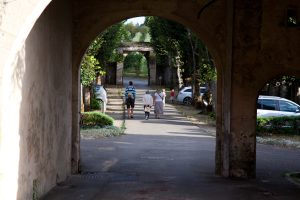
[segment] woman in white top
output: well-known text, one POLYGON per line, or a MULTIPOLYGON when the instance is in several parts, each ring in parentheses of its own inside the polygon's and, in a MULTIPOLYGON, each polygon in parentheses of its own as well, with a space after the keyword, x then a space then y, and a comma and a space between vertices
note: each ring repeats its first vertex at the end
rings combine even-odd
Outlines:
POLYGON ((163 97, 163 105, 165 106, 166 93, 165 89, 162 89, 163 97))
POLYGON ((163 101, 165 97, 165 94, 162 92, 158 90, 157 90, 155 94, 154 95, 154 108, 155 118, 160 118, 160 115, 162 115, 164 111, 164 108, 163 101))
POLYGON ((145 114, 145 119, 148 120, 150 116, 150 112, 151 108, 153 105, 153 97, 151 96, 149 91, 146 91, 146 92, 143 97, 143 102, 145 114))

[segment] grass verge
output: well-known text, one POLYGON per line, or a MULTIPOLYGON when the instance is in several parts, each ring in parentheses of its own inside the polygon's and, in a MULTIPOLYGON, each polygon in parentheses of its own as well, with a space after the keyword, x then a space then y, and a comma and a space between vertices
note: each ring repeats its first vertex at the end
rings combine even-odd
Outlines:
POLYGON ((288 172, 290 173, 286 173, 285 175, 289 181, 299 186, 300 188, 300 172, 288 172))
POLYGON ((257 136, 256 138, 258 143, 267 144, 283 147, 287 148, 300 149, 300 136, 298 135, 273 135, 269 136, 257 136))
POLYGON ((209 125, 214 126, 216 125, 216 121, 210 117, 210 116, 206 114, 201 114, 200 112, 202 111, 199 109, 194 108, 196 107, 184 105, 183 104, 173 103, 175 104, 170 104, 172 105, 185 117, 190 121, 195 124, 205 124, 209 125))

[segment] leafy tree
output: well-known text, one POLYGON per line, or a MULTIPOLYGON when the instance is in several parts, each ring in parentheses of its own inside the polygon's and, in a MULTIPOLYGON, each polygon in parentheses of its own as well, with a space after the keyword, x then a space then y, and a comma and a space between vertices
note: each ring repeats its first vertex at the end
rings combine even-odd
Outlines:
POLYGON ((122 55, 118 54, 116 50, 123 41, 127 41, 129 40, 128 33, 125 28, 124 26, 124 22, 120 22, 122 23, 115 24, 110 27, 103 32, 100 36, 101 37, 103 41, 97 53, 96 58, 98 59, 101 66, 106 66, 107 63, 112 62, 116 62, 122 60, 122 55))
MULTIPOLYGON (((151 42, 155 49, 157 57, 157 65, 162 67, 167 65, 176 70, 178 81, 178 87, 181 87, 184 83, 188 85, 193 84, 193 94, 199 94, 199 85, 215 79, 216 77, 216 72, 211 58, 206 47, 198 37, 188 29, 181 25, 175 22, 157 17, 146 17, 145 24, 150 28, 151 42)), ((197 100, 197 95, 194 95, 194 99, 197 100)))
POLYGON ((85 55, 82 61, 80 70, 81 76, 81 83, 85 86, 87 87, 91 85, 91 84, 96 78, 96 71, 99 71, 100 69, 99 63, 97 59, 93 56, 89 55, 85 55))
POLYGON ((100 48, 102 43, 103 43, 103 39, 101 37, 97 37, 90 45, 87 50, 82 60, 81 65, 80 71, 81 77, 81 83, 85 86, 87 87, 91 85, 91 84, 96 78, 97 73, 102 73, 103 71, 98 60, 95 57, 95 56, 100 48))
POLYGON ((151 42, 155 49, 157 58, 157 65, 162 67, 166 65, 166 64, 172 68, 176 70, 177 78, 179 87, 183 86, 182 73, 185 70, 181 67, 184 65, 183 59, 184 51, 183 45, 186 40, 186 29, 178 23, 157 17, 146 17, 145 23, 150 29, 151 42))
MULTIPOLYGON (((81 75, 81 83, 85 86, 84 90, 91 92, 91 88, 92 84, 97 78, 104 74, 107 69, 107 63, 111 62, 115 62, 122 59, 122 56, 116 52, 116 48, 120 45, 121 41, 125 41, 129 39, 128 34, 124 27, 124 22, 121 22, 110 27, 102 33, 91 43, 86 52, 82 60, 81 65, 80 71, 81 75)), ((84 108, 89 108, 89 105, 85 105, 84 108)), ((89 101, 83 101, 88 104, 89 104, 89 101)), ((82 93, 86 96, 86 91, 82 93)), ((88 95, 91 96, 93 95, 88 95)))
POLYGON ((298 103, 300 103, 300 97, 299 93, 300 83, 300 79, 299 77, 291 76, 282 76, 271 80, 270 80, 260 92, 260 94, 265 95, 269 95, 280 96, 286 98, 287 98, 298 103))
POLYGON ((125 75, 128 75, 133 73, 138 76, 146 76, 147 74, 147 62, 144 56, 140 53, 131 53, 127 55, 124 61, 124 71, 125 75))
POLYGON ((127 23, 129 24, 125 24, 124 27, 127 32, 129 36, 131 41, 138 42, 145 42, 149 41, 148 36, 149 38, 149 27, 143 24, 141 25, 137 24, 135 25, 132 23, 127 23))
POLYGON ((139 33, 138 26, 139 25, 134 25, 133 23, 129 23, 124 25, 125 30, 126 30, 128 31, 130 35, 130 39, 132 40, 135 36, 138 31, 139 33))

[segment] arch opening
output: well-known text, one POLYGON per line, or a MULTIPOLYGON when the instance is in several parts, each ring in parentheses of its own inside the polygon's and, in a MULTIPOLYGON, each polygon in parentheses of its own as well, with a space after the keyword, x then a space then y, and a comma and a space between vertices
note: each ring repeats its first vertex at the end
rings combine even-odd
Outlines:
MULTIPOLYGON (((297 164, 293 161, 289 159, 284 160, 285 165, 282 165, 274 167, 274 164, 277 163, 276 159, 274 155, 279 155, 284 154, 284 158, 293 157, 295 152, 291 149, 298 149, 300 145, 299 128, 298 122, 300 119, 300 101, 299 97, 300 85, 300 80, 299 73, 296 71, 288 73, 282 73, 266 81, 263 86, 258 92, 255 104, 256 112, 256 139, 257 145, 266 145, 265 148, 269 148, 273 152, 269 156, 268 161, 260 159, 264 154, 261 148, 256 152, 258 158, 257 167, 257 175, 261 177, 264 176, 262 172, 266 168, 272 176, 268 179, 274 179, 274 183, 276 178, 275 172, 283 174, 285 178, 289 180, 289 174, 294 174, 297 170, 297 164)), ((296 182, 292 181, 294 183, 298 183, 296 182)))
POLYGON ((148 59, 145 57, 148 57, 149 53, 144 54, 139 52, 132 52, 128 54, 127 54, 124 60, 123 82, 127 83, 128 81, 126 80, 129 80, 133 78, 136 80, 139 79, 146 85, 150 85, 149 79, 148 79, 150 76, 150 68, 148 63, 149 57, 148 59))
POLYGON ((286 124, 287 126, 288 132, 291 131, 291 134, 298 134, 297 126, 293 128, 288 124, 289 119, 285 124, 285 118, 287 117, 300 116, 300 99, 299 95, 300 87, 300 78, 296 76, 288 76, 278 76, 266 82, 265 86, 259 91, 257 101, 257 121, 258 119, 257 127, 259 134, 266 135, 275 133, 284 135, 285 130, 284 129, 286 124), (272 122, 272 117, 276 117, 280 121, 277 125, 272 122), (264 118, 266 122, 262 122, 264 118), (270 124, 266 126, 269 122, 270 124))
MULTIPOLYGON (((163 78, 161 83, 157 82, 155 87, 164 87, 168 88, 167 90, 167 94, 169 97, 169 88, 174 88, 178 89, 179 87, 177 86, 178 82, 176 79, 177 73, 176 68, 182 64, 171 55, 162 55, 164 60, 160 63, 160 67, 162 67, 159 72, 159 75, 156 75, 156 81, 160 76, 163 78), (167 68, 164 68, 164 64, 168 66, 167 68), (172 76, 173 80, 170 79, 170 76, 172 76), (170 62, 167 61, 170 57, 170 62), (176 61, 178 65, 176 66, 176 61), (165 73, 168 72, 169 74, 165 73)), ((205 59, 197 58, 197 66, 202 64, 204 68, 200 69, 210 71, 206 73, 217 73, 216 72, 216 69, 208 69, 214 67, 214 61, 208 51, 207 47, 201 42, 202 47, 201 51, 204 52, 205 59)), ((189 63, 187 67, 189 67, 189 71, 185 71, 186 73, 184 80, 183 79, 182 84, 189 85, 193 84, 191 80, 193 76, 191 75, 193 68, 189 65, 192 65, 193 61, 189 59, 189 63)), ((138 107, 135 111, 137 111, 135 114, 135 119, 143 119, 142 117, 144 113, 142 107, 138 107)), ((196 33, 190 33, 193 34, 191 39, 194 45, 198 44, 197 49, 200 45, 200 41, 196 33)), ((176 119, 176 116, 173 121, 170 122, 176 127, 176 125, 187 124, 184 122, 180 122, 180 117, 176 119)), ((211 79, 206 78, 208 79, 202 78, 200 81, 200 77, 193 77, 199 79, 198 84, 200 86, 199 82, 212 81, 211 79)), ((189 46, 191 41, 186 37, 186 47, 190 51, 189 46)), ((181 30, 184 29, 185 31, 185 36, 188 37, 187 30, 181 24, 181 30)), ((123 61, 123 59, 126 66, 126 60, 130 54, 125 57, 120 59, 123 61)), ((191 137, 195 137, 187 134, 182 134, 182 136, 191 137)), ((174 113, 175 111, 169 108, 166 110, 174 113)), ((175 22, 169 22, 175 26, 180 26, 175 24, 175 22)), ((183 56, 187 58, 192 54, 188 54, 183 56)), ((130 52, 130 51, 122 50, 122 54, 124 52, 130 52)), ((176 135, 176 130, 175 133, 172 133, 172 137, 176 135)), ((214 74, 213 76, 214 80, 216 78, 216 74, 214 74)), ((190 109, 197 112, 195 108, 190 109)), ((127 68, 122 66, 122 70, 127 68)), ((166 43, 166 46, 172 46, 166 43)), ((168 23, 167 20, 163 23, 168 23)), ((143 95, 144 91, 143 92, 139 95, 143 95)), ((216 93, 216 88, 214 88, 214 89, 216 93)), ((150 91, 154 93, 154 90, 150 91)), ((178 60, 180 57, 178 55, 178 60)), ((135 72, 137 70, 132 70, 135 72)), ((125 84, 128 82, 126 80, 125 84)), ((133 82, 136 84, 136 81, 133 82)), ((106 78, 103 79, 107 80, 106 78)), ((105 82, 102 83, 105 84, 105 82)), ((123 73, 124 75, 124 70, 123 73)))

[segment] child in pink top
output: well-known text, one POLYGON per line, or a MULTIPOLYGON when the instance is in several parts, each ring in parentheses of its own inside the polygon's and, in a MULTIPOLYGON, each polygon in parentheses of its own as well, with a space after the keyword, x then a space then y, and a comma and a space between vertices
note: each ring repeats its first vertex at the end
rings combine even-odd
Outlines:
POLYGON ((170 93, 170 98, 172 104, 175 98, 175 92, 173 88, 170 93))

